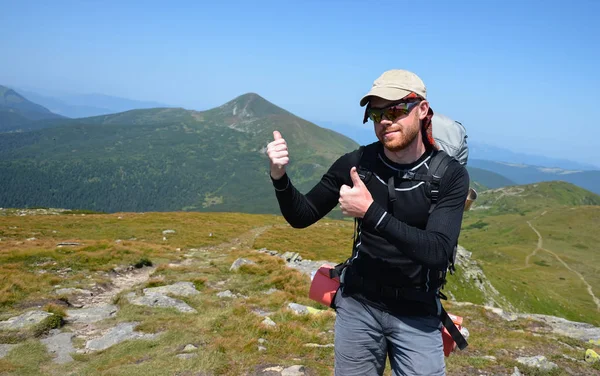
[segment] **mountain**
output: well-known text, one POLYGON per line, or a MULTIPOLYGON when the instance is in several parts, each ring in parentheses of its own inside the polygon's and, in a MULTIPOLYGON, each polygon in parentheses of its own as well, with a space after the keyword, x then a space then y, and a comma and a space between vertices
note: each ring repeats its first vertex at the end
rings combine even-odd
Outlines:
POLYGON ((499 174, 486 170, 473 167, 467 166, 467 171, 468 169, 470 179, 476 190, 480 191, 480 190, 496 188, 507 186, 516 185, 513 181, 499 174))
POLYGON ((557 168, 551 168, 520 164, 505 163, 474 159, 469 159, 469 166, 483 169, 497 173, 513 181, 517 184, 528 184, 549 181, 565 181, 586 189, 595 193, 600 194, 600 171, 596 170, 568 170, 557 168))
POLYGON ((257 213, 279 213, 268 171, 268 162, 265 151, 275 129, 279 130, 288 142, 291 158, 289 174, 299 189, 306 191, 319 179, 333 161, 341 155, 358 147, 356 143, 346 137, 306 121, 273 104, 256 94, 250 93, 241 96, 219 107, 203 112, 172 108, 146 109, 81 119, 63 119, 59 122, 51 122, 51 127, 30 132, 0 134, 0 176, 6 177, 0 207, 28 207, 37 206, 78 208, 108 212, 123 211, 165 211, 170 210, 231 211, 257 213))
POLYGON ((525 164, 529 165, 563 169, 568 170, 596 170, 600 169, 600 165, 594 165, 563 159, 512 151, 508 149, 476 142, 469 142, 470 154, 470 158, 515 164, 525 164))
POLYGON ((476 203, 476 210, 485 210, 487 214, 518 214, 522 215, 546 208, 561 207, 567 207, 587 205, 600 206, 600 195, 594 193, 567 182, 557 181, 505 187, 488 190, 479 193, 476 203))
POLYGON ((47 119, 56 119, 63 117, 53 113, 45 107, 30 101, 15 91, 7 87, 0 85, 0 132, 14 131, 20 129, 27 124, 35 121, 47 119))
POLYGON ((31 100, 44 106, 52 110, 52 112, 72 118, 81 118, 127 111, 134 109, 144 109, 160 107, 171 107, 158 102, 150 101, 142 101, 101 94, 74 94, 54 93, 50 92, 45 94, 41 94, 35 91, 19 89, 21 93, 31 100))

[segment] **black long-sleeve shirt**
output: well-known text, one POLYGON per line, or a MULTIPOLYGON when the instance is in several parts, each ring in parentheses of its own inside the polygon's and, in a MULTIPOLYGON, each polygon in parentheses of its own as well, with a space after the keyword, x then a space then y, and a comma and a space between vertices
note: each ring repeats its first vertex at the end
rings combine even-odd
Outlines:
MULTIPOLYGON (((434 210, 429 215, 430 201, 426 195, 426 182, 396 180, 395 188, 396 198, 392 217, 388 202, 388 179, 400 171, 410 171, 426 175, 434 151, 428 151, 413 163, 404 165, 395 163, 388 159, 383 151, 383 146, 379 144, 376 162, 371 179, 366 184, 374 200, 362 219, 358 220, 357 242, 352 257, 352 269, 354 273, 383 285, 399 287, 416 287, 427 290, 439 288, 439 271, 445 269, 459 236, 464 207, 469 185, 469 177, 466 169, 453 159, 448 166, 440 184, 439 197, 434 210)), ((316 222, 328 213, 338 204, 340 187, 344 184, 351 186, 350 169, 358 165, 360 153, 356 150, 339 158, 316 185, 305 196, 296 189, 287 175, 273 182, 282 214, 293 227, 304 228, 316 222)), ((365 298, 359 292, 356 296, 380 307, 395 312, 408 312, 402 302, 383 302, 365 298)), ((409 311, 418 314, 423 310, 413 309, 409 311)))

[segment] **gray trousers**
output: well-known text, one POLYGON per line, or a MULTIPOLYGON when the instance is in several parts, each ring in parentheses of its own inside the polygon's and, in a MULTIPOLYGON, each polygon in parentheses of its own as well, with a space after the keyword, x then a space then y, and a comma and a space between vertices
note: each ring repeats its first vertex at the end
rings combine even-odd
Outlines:
POLYGON ((344 296, 343 291, 338 291, 335 300, 337 314, 335 324, 335 363, 334 368, 336 376, 359 376, 382 375, 385 369, 386 359, 388 354, 393 376, 406 375, 417 375, 440 376, 445 375, 445 365, 441 332, 442 326, 440 319, 434 316, 416 317, 396 316, 362 303, 349 296, 344 296))

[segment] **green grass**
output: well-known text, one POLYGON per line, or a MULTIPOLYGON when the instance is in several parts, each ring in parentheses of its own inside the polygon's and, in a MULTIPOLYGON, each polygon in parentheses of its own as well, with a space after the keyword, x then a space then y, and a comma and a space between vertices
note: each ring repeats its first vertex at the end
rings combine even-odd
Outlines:
MULTIPOLYGON (((297 271, 286 267, 282 259, 254 251, 263 248, 281 252, 298 252, 306 259, 341 262, 351 254, 353 221, 324 220, 305 230, 292 229, 280 217, 263 215, 180 213, 115 214, 5 217, 0 225, 0 265, 2 269, 0 318, 5 319, 22 310, 23 305, 42 302, 46 309, 62 316, 63 310, 58 297, 52 294, 55 285, 85 288, 83 282, 108 280, 101 274, 117 265, 151 264, 157 268, 146 283, 132 290, 140 293, 143 288, 165 285, 180 281, 192 281, 201 294, 180 298, 199 312, 186 315, 172 309, 156 309, 132 305, 121 294, 113 301, 121 308, 116 316, 97 324, 99 329, 107 329, 121 322, 139 322, 138 331, 163 334, 154 340, 127 341, 100 352, 74 355, 75 362, 64 365, 54 364, 34 336, 14 336, 10 341, 19 345, 5 358, 0 360, 0 375, 125 375, 192 374, 238 375, 251 373, 268 365, 302 364, 314 375, 330 375, 333 367, 333 348, 305 348, 306 343, 333 344, 334 312, 308 299, 309 278, 297 271), (320 316, 297 316, 286 308, 290 301, 326 310, 320 316), (197 346, 195 358, 184 360, 175 358, 188 343, 197 346), (269 329, 260 325, 263 318, 252 311, 268 311, 278 326, 269 329), (235 273, 228 269, 238 257, 250 258, 256 265, 244 265, 235 273), (227 289, 246 298, 220 299, 215 294, 227 289), (57 248, 60 241, 79 241, 79 246, 57 248), (258 351, 258 338, 266 339, 266 351, 258 351), (177 233, 165 235, 161 234, 164 229, 174 229, 177 233), (59 272, 67 267, 73 270, 63 275, 59 272), (278 289, 272 294, 263 293, 272 288, 278 289)), ((537 245, 537 236, 527 224, 528 219, 548 240, 543 247, 560 247, 560 257, 590 280, 593 287, 599 282, 590 275, 596 266, 594 222, 600 213, 596 207, 581 207, 574 210, 552 209, 540 217, 509 214, 488 216, 478 210, 467 214, 460 243, 470 250, 496 288, 522 311, 552 314, 594 323, 597 318, 580 281, 546 252, 538 252, 527 269, 517 270, 537 245)), ((562 367, 550 375, 563 375, 567 366, 576 374, 594 374, 598 366, 568 361, 563 354, 580 360, 589 344, 549 334, 544 326, 529 320, 507 322, 478 306, 464 306, 445 301, 447 311, 463 316, 471 335, 468 349, 446 358, 448 375, 490 374, 511 374, 515 365, 528 374, 544 374, 517 364, 514 360, 520 356, 544 355, 562 367), (497 362, 485 360, 486 355, 496 356, 497 362)), ((460 300, 483 304, 485 297, 466 278, 460 266, 455 276, 450 276, 446 289, 460 300)), ((85 345, 79 338, 75 346, 85 345)))
POLYGON ((326 260, 337 263, 342 262, 352 255, 354 221, 327 220, 323 220, 305 229, 296 229, 292 228, 288 225, 283 225, 275 226, 261 235, 254 243, 254 247, 258 249, 262 248, 266 248, 270 250, 276 250, 281 253, 286 252, 298 252, 304 259, 317 260, 326 260))
POLYGON ((574 209, 557 207, 547 210, 540 210, 524 216, 512 214, 486 216, 482 211, 475 211, 467 214, 464 220, 460 243, 473 253, 473 258, 477 260, 493 285, 521 311, 554 315, 577 321, 582 321, 600 325, 600 320, 597 309, 584 284, 576 273, 580 273, 592 287, 596 296, 600 295, 596 286, 600 286, 600 258, 597 253, 600 235, 594 227, 600 215, 600 206, 581 206, 574 209), (537 246, 538 236, 528 225, 527 220, 539 231, 543 238, 543 247, 559 256, 572 270, 567 269, 553 254, 539 249, 536 254, 530 258, 530 265, 526 267, 526 258, 533 253, 537 246), (489 225, 479 228, 483 220, 489 225))

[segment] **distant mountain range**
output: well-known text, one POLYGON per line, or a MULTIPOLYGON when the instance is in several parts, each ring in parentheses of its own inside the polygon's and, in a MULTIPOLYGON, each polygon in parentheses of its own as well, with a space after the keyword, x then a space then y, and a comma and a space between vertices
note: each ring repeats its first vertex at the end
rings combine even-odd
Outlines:
POLYGON ((140 109, 173 107, 162 103, 151 101, 142 101, 101 94, 76 94, 50 93, 42 94, 35 91, 16 88, 14 89, 30 100, 47 108, 56 114, 72 118, 92 117, 93 116, 122 112, 134 109, 140 109))
POLYGON ((599 166, 562 159, 524 153, 516 152, 507 149, 476 142, 469 141, 470 154, 470 158, 500 162, 515 164, 523 164, 569 170, 600 170, 599 166))
MULTIPOLYGON (((288 141, 293 158, 289 171, 296 185, 303 191, 309 190, 337 157, 358 147, 358 143, 344 135, 306 121, 252 93, 243 95, 219 107, 205 111, 193 111, 176 108, 139 109, 86 118, 68 119, 53 113, 46 108, 30 101, 11 89, 0 87, 0 174, 8 183, 0 202, 4 207, 58 206, 105 211, 192 210, 278 213, 271 191, 264 148, 272 138, 272 130, 279 129, 288 141)), ((472 146, 468 167, 472 184, 479 191, 507 186, 557 180, 562 180, 600 194, 600 171, 570 170, 489 161, 475 158, 478 148, 472 146)), ((105 98, 108 105, 114 100, 105 98)), ((372 136, 365 143, 374 141, 372 136)))
POLYGON ((491 161, 469 158, 469 166, 475 167, 481 169, 494 172, 512 181, 516 184, 528 184, 546 181, 563 181, 571 183, 600 195, 600 171, 596 170, 584 171, 586 170, 571 170, 510 163, 495 162, 491 161))
POLYGON ((20 129, 23 125, 40 120, 49 119, 59 119, 63 117, 53 113, 46 108, 36 103, 30 101, 13 90, 7 87, 0 85, 0 132, 6 132, 20 129))

